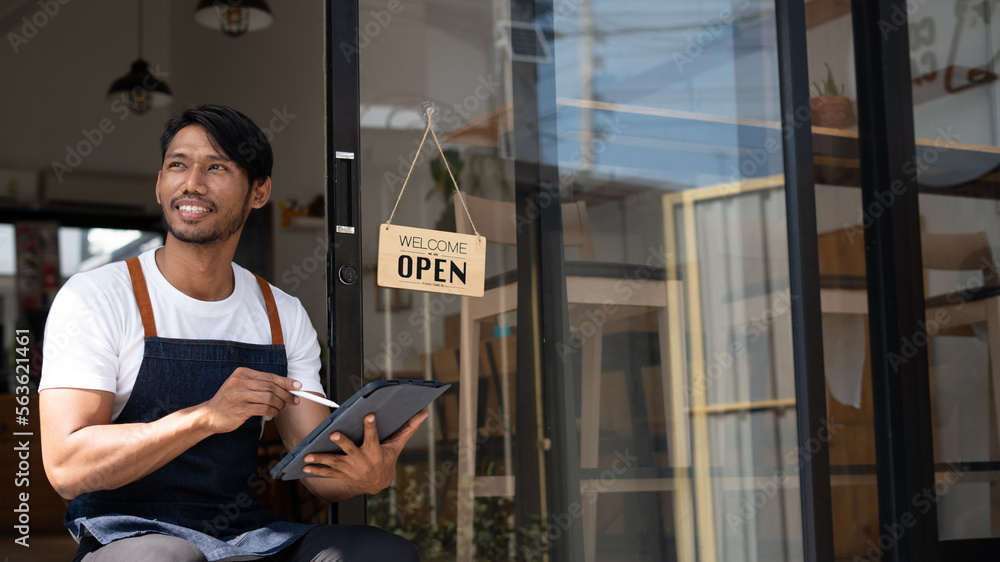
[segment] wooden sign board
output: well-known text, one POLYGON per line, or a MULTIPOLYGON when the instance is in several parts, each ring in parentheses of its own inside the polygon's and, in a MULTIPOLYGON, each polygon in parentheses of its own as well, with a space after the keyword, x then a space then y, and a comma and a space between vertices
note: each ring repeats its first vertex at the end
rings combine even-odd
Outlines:
POLYGON ((377 284, 386 287, 480 297, 484 295, 486 239, 479 236, 383 224, 380 228, 377 284))

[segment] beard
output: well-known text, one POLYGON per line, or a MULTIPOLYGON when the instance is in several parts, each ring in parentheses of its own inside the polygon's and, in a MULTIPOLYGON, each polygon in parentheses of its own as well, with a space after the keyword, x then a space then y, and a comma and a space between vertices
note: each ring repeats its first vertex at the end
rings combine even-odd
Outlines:
MULTIPOLYGON (((239 234, 250 212, 250 193, 248 193, 242 208, 234 209, 225 215, 221 215, 214 228, 189 223, 179 218, 173 223, 167 218, 167 206, 161 206, 161 210, 164 224, 168 233, 179 241, 197 245, 209 245, 224 242, 233 236, 239 234)), ((211 209, 211 212, 218 212, 217 207, 206 200, 198 197, 185 196, 184 199, 194 199, 200 201, 211 209)), ((169 208, 175 208, 175 202, 171 202, 169 208)))

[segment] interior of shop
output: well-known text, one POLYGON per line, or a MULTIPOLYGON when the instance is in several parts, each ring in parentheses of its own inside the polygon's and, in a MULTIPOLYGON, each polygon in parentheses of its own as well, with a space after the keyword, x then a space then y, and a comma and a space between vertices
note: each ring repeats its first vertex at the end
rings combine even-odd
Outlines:
MULTIPOLYGON (((0 143, 0 197, 6 224, 0 225, 0 316, 3 328, 3 398, 14 398, 14 329, 26 329, 34 349, 41 343, 45 307, 62 281, 71 275, 162 244, 163 229, 153 190, 160 163, 159 136, 167 119, 192 103, 209 102, 233 106, 253 117, 268 135, 276 156, 271 205, 246 228, 244 263, 304 302, 320 335, 325 333, 324 291, 322 229, 281 227, 282 210, 305 215, 324 188, 323 22, 321 2, 271 3, 275 20, 271 26, 232 37, 216 27, 205 27, 194 20, 197 3, 154 0, 90 3, 5 0, 0 6, 0 20, 8 41, 0 55, 7 77, 2 86, 3 129, 8 132, 0 143), (128 74, 134 61, 147 60, 151 73, 166 84, 172 99, 164 106, 154 96, 152 107, 140 114, 132 112, 120 96, 108 97, 114 83, 128 74)), ((62 525, 63 504, 45 480, 37 437, 32 437, 30 487, 31 559, 65 560, 76 547, 62 525)), ((4 448, 11 446, 13 418, 4 417, 4 448)), ((4 471, 16 473, 16 457, 3 455, 4 471)), ((4 519, 4 534, 15 533, 9 512, 4 519)), ((37 429, 37 409, 30 408, 30 427, 37 429)), ((18 490, 4 486, 4 496, 13 496, 18 490)))

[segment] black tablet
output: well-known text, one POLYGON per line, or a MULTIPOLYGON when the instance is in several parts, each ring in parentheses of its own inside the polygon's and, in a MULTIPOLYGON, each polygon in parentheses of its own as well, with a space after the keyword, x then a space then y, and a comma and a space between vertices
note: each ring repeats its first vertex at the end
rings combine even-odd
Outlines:
POLYGON ((375 413, 379 440, 383 440, 395 433, 413 416, 425 408, 436 398, 446 391, 451 385, 429 380, 380 380, 368 384, 345 401, 336 409, 274 467, 269 473, 274 479, 289 480, 316 476, 304 473, 301 469, 307 464, 303 460, 308 453, 334 453, 342 451, 329 437, 334 432, 338 430, 359 446, 363 441, 364 435, 363 419, 370 413, 375 413))

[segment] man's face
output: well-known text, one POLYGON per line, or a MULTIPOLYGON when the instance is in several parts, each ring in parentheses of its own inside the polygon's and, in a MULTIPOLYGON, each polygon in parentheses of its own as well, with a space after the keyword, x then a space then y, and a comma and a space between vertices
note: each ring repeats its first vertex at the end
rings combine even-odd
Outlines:
POLYGON ((168 147, 157 181, 156 191, 157 201, 161 206, 168 232, 179 241, 203 245, 226 241, 239 234, 251 208, 258 208, 266 202, 270 185, 266 179, 267 193, 262 195, 261 185, 250 189, 246 172, 214 147, 205 129, 197 125, 190 125, 178 131, 168 147))

